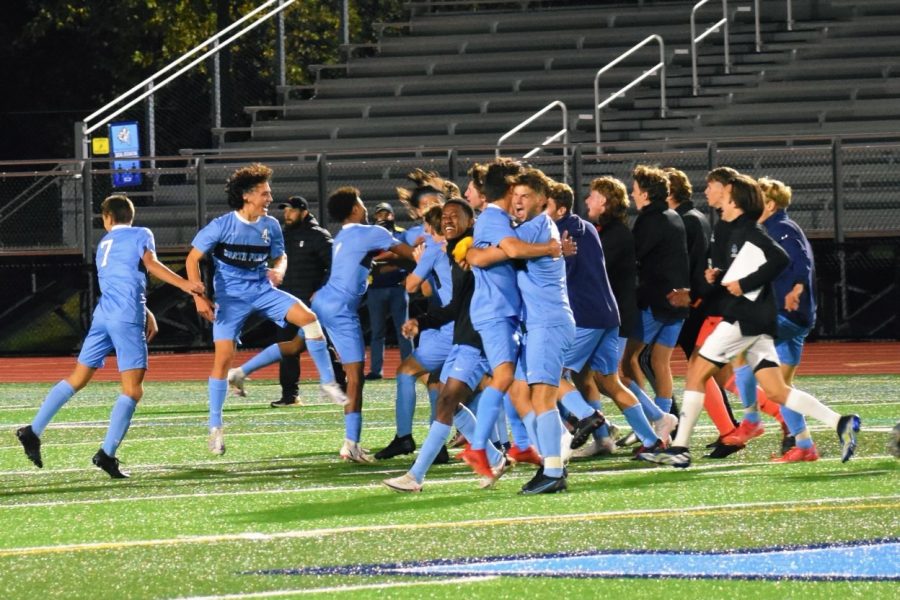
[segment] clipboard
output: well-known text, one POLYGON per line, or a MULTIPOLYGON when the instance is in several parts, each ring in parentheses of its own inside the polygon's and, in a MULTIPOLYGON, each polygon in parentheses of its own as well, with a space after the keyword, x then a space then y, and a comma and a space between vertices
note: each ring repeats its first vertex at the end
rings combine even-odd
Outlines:
MULTIPOLYGON (((759 247, 749 241, 744 243, 740 250, 725 274, 722 279, 723 284, 738 280, 758 270, 766 261, 765 255, 759 247)), ((760 287, 753 290, 744 292, 743 296, 751 301, 755 301, 763 289, 760 287)))

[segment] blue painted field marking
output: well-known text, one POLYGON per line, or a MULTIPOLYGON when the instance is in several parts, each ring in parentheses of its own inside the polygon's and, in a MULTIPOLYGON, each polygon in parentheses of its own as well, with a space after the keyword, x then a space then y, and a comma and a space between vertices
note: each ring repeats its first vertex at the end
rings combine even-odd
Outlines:
POLYGON ((816 545, 770 547, 719 552, 701 551, 596 551, 525 556, 488 557, 473 559, 446 559, 419 562, 360 565, 255 571, 246 574, 291 575, 315 575, 330 574, 359 575, 470 576, 475 577, 494 576, 586 578, 680 578, 703 579, 828 580, 900 581, 900 540, 892 538, 816 545))

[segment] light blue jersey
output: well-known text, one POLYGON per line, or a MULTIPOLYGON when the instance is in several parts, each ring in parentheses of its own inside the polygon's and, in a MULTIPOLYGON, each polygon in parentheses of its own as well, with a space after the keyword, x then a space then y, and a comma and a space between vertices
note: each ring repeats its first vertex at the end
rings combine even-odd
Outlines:
POLYGON ((437 242, 429 236, 426 241, 424 250, 413 273, 421 279, 428 280, 438 297, 442 306, 446 306, 452 297, 452 281, 451 266, 446 254, 446 242, 437 242))
MULTIPOLYGON (((482 324, 496 319, 513 318, 518 319, 521 309, 521 300, 516 283, 516 273, 512 264, 507 260, 486 268, 472 267, 475 278, 475 289, 471 303, 470 314, 473 325, 478 330, 482 324)), ((475 222, 473 246, 479 248, 498 246, 503 239, 516 236, 509 214, 495 204, 489 204, 475 222)))
POLYGON ((112 321, 143 324, 145 320, 147 276, 143 266, 142 258, 147 250, 155 252, 155 244, 153 234, 149 229, 124 225, 115 225, 99 242, 96 257, 96 261, 101 297, 93 315, 112 321))
POLYGON ((332 265, 329 279, 319 293, 326 292, 332 296, 339 296, 346 300, 347 306, 354 309, 358 306, 362 297, 366 290, 373 257, 399 243, 385 228, 376 225, 346 224, 335 237, 332 249, 332 265))
POLYGON ((415 246, 417 238, 424 238, 426 246, 433 239, 425 232, 423 223, 418 223, 403 231, 399 238, 401 241, 411 246, 415 246))
POLYGON ((216 268, 214 283, 216 293, 228 293, 228 287, 232 282, 242 285, 249 281, 261 282, 267 279, 268 260, 278 258, 285 254, 284 240, 280 224, 275 218, 265 215, 253 222, 248 221, 234 211, 216 218, 199 231, 192 242, 192 246, 212 257, 216 268))
MULTIPOLYGON (((527 260, 527 268, 517 271, 517 283, 524 302, 525 323, 529 330, 534 327, 546 327, 574 323, 573 313, 570 307, 567 286, 565 261, 561 258, 554 259, 547 256, 527 260)), ((561 235, 553 221, 546 213, 542 213, 520 225, 515 231, 516 236, 523 241, 532 244, 545 243, 553 239, 559 241, 561 235)))

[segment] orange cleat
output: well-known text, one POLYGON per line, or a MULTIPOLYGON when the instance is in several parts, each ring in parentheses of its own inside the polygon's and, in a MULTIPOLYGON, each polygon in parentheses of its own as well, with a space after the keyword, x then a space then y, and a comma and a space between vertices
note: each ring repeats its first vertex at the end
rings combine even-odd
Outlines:
POLYGON ((529 463, 538 466, 542 465, 542 459, 538 452, 534 446, 530 446, 524 450, 519 448, 515 445, 512 445, 506 456, 514 463, 529 463))
POLYGON ((817 461, 819 458, 815 445, 807 449, 800 448, 795 446, 790 449, 780 457, 773 458, 771 462, 778 463, 803 462, 810 462, 817 461))
POLYGON ((738 427, 728 434, 722 437, 722 443, 734 446, 745 446, 751 440, 762 435, 765 430, 761 423, 752 423, 744 419, 738 427))
POLYGON ((494 474, 492 470, 484 449, 473 449, 469 448, 460 453, 459 457, 464 461, 478 474, 487 478, 493 478, 494 474))

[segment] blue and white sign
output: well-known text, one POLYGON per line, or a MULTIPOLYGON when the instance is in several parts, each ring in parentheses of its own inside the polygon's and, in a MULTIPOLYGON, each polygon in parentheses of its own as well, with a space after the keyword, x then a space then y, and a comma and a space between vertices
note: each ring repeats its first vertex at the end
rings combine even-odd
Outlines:
POLYGON ((142 176, 138 169, 140 169, 140 161, 139 130, 137 121, 110 123, 109 128, 110 150, 113 160, 113 167, 115 171, 112 176, 113 188, 130 187, 140 185, 142 181, 142 176))

